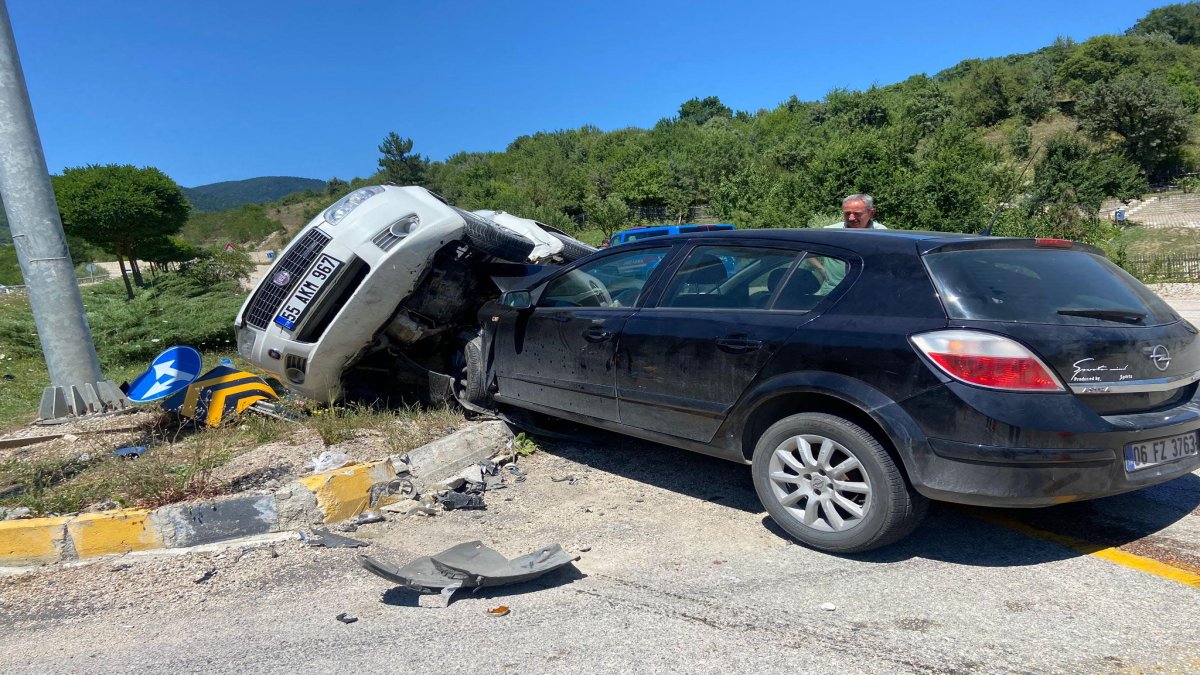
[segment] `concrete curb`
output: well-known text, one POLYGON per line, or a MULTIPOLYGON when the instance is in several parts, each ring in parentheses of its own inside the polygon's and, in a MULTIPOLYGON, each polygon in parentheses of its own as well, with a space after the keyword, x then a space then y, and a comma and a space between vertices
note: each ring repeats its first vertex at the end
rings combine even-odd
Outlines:
MULTIPOLYGON (((368 507, 368 489, 374 484, 395 478, 404 456, 392 456, 381 460, 351 465, 333 471, 302 477, 268 495, 236 495, 209 501, 169 505, 156 509, 124 509, 73 516, 0 521, 0 567, 52 563, 105 555, 168 548, 179 548, 342 521, 362 513, 368 507)), ((492 456, 506 447, 514 435, 504 422, 486 422, 466 428, 407 453, 412 481, 419 492, 428 489, 470 465, 492 456)), ((401 496, 383 497, 378 506, 401 501, 401 496)))

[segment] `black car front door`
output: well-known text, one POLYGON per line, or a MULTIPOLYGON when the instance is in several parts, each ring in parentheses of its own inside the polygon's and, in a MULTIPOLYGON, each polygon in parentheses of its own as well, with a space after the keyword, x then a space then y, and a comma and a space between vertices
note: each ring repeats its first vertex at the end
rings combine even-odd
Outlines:
POLYGON ((646 281, 670 248, 655 247, 612 254, 580 265, 556 276, 534 291, 536 302, 532 309, 506 314, 496 334, 495 359, 499 401, 560 411, 611 421, 618 419, 615 391, 615 352, 618 338, 646 281))

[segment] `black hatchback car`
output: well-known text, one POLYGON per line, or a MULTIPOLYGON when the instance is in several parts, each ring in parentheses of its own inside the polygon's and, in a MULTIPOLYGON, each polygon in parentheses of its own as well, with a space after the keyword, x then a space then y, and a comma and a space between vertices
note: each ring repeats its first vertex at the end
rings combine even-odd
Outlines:
POLYGON ((1035 507, 1113 495, 1170 480, 1198 468, 1200 353, 1196 328, 1096 249, 1064 240, 999 238, 905 231, 818 229, 711 233, 652 240, 596 253, 507 293, 480 311, 484 334, 466 348, 467 394, 475 403, 522 408, 751 465, 754 485, 767 511, 782 528, 808 546, 834 552, 864 551, 894 542, 914 530, 930 499, 990 506, 1035 507))

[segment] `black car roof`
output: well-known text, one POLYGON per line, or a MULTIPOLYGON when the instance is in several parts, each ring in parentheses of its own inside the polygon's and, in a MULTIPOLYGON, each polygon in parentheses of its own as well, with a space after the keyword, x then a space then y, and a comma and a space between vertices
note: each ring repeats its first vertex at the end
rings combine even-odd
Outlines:
MULTIPOLYGON (((717 239, 726 240, 754 239, 796 243, 814 243, 841 247, 864 253, 873 252, 900 251, 913 252, 914 243, 921 253, 944 248, 986 248, 1033 247, 1035 239, 1003 237, 958 233, 889 229, 803 228, 787 229, 751 229, 686 233, 644 240, 620 246, 660 244, 672 241, 717 239)), ((1072 243, 1072 248, 1102 254, 1100 250, 1084 244, 1072 243)))

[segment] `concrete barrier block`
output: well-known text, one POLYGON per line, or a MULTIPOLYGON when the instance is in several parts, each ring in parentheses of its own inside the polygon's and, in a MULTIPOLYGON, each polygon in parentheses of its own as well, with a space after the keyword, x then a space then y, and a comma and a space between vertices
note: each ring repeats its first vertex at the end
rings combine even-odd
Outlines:
POLYGON ((65 524, 71 519, 64 517, 54 517, 4 521, 0 521, 0 564, 11 565, 19 565, 35 563, 50 563, 58 561, 63 555, 66 536, 65 524))
POLYGON ((185 547, 228 539, 272 532, 277 530, 279 518, 273 495, 243 495, 209 502, 184 504, 160 508, 152 514, 151 520, 155 530, 161 535, 165 548, 185 547))
POLYGON ((80 515, 70 520, 66 525, 67 536, 76 555, 81 558, 163 548, 163 543, 152 524, 149 510, 137 509, 122 510, 80 515))
MULTIPOLYGON (((484 460, 505 449, 515 435, 505 422, 494 421, 477 424, 415 449, 408 454, 417 490, 423 491, 438 485, 446 479, 458 474, 463 468, 484 460)), ((399 457, 394 457, 393 461, 399 461, 399 457)))

